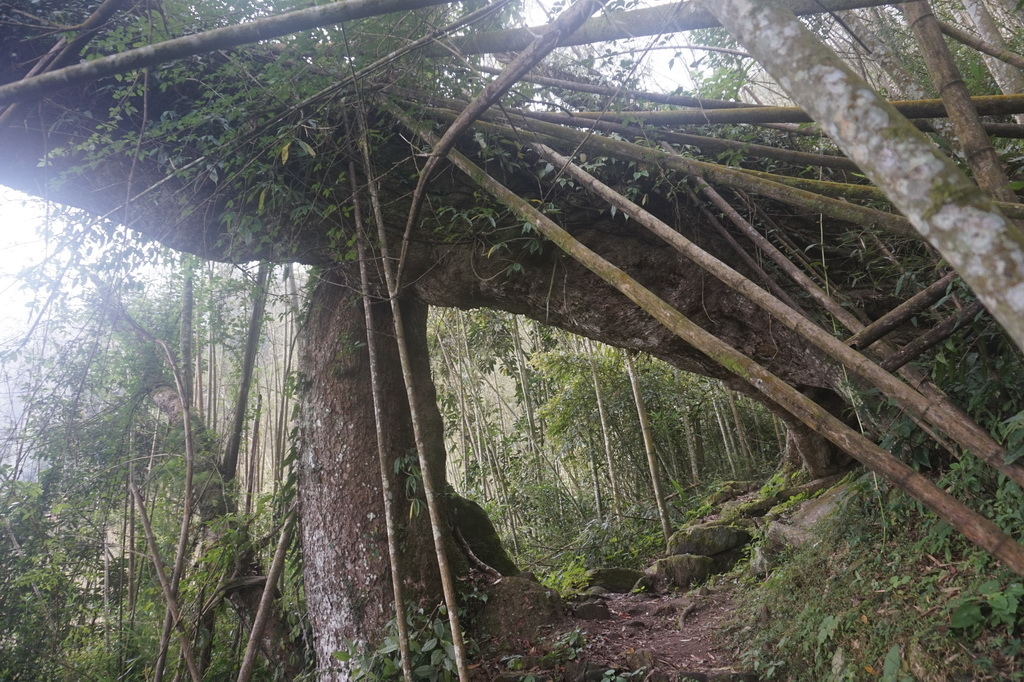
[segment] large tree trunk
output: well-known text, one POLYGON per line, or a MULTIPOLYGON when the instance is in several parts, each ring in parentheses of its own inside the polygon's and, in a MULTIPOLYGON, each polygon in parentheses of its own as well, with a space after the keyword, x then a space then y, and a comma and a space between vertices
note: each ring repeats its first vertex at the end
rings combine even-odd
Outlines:
MULTIPOLYGON (((364 316, 357 291, 358 277, 351 265, 322 277, 312 296, 302 347, 303 376, 299 487, 307 610, 316 639, 314 645, 323 679, 345 679, 347 675, 332 653, 355 646, 361 649, 378 641, 386 624, 393 616, 386 534, 375 429, 364 316)), ((381 385, 387 399, 383 404, 386 442, 382 448, 392 463, 403 459, 415 467, 416 451, 389 306, 386 301, 373 305, 381 385)), ((444 481, 443 427, 429 370, 426 339, 426 305, 408 299, 401 305, 426 428, 425 434, 436 480, 444 481)), ((406 521, 400 532, 407 594, 411 600, 428 600, 440 596, 440 585, 426 512, 410 515, 408 498, 403 492, 396 496, 397 518, 406 521)), ((396 491, 406 491, 406 475, 398 475, 393 482, 396 491)))

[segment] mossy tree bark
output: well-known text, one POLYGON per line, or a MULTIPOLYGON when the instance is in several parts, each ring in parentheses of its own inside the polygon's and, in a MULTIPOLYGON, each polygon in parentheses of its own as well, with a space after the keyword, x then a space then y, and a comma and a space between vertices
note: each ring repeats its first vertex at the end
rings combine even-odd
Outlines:
MULTIPOLYGON (((1000 50, 1007 50, 1007 44, 994 17, 983 0, 963 0, 965 10, 978 33, 984 42, 1000 50)), ((985 54, 983 58, 990 72, 1003 94, 1017 94, 1024 93, 1024 75, 1019 67, 985 54)), ((1024 114, 1016 114, 1015 119, 1018 124, 1024 124, 1024 114)))
MULTIPOLYGON (((377 642, 393 612, 384 512, 364 316, 358 296, 359 274, 354 263, 323 274, 314 290, 302 346, 302 415, 300 426, 299 498, 308 614, 316 637, 314 645, 323 679, 344 679, 347 673, 331 654, 350 647, 362 648, 377 642)), ((378 376, 381 393, 393 397, 380 406, 386 441, 381 445, 395 490, 406 490, 406 473, 395 475, 396 462, 402 472, 417 455, 389 303, 385 301, 373 303, 378 376)), ((397 530, 404 561, 406 595, 410 600, 435 602, 442 592, 427 513, 410 514, 408 496, 395 495, 396 518, 405 521, 397 530)), ((444 480, 444 450, 441 415, 438 411, 426 350, 426 305, 407 299, 402 306, 412 370, 416 375, 429 460, 436 480, 444 480)))
POLYGON ((944 255, 1020 347, 1024 349, 1024 232, 997 210, 992 201, 904 117, 874 91, 786 9, 763 0, 716 0, 704 3, 772 75, 784 90, 799 103, 909 219, 918 232, 944 255))

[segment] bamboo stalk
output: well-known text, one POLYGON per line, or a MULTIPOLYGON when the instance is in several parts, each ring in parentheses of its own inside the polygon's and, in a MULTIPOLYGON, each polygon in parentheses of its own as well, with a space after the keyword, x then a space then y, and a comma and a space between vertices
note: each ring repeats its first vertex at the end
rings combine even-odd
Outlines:
MULTIPOLYGON (((452 643, 460 682, 470 682, 466 652, 458 611, 457 597, 451 568, 447 556, 444 534, 447 525, 441 514, 439 497, 443 492, 434 479, 423 431, 423 420, 420 403, 408 348, 401 308, 398 296, 398 276, 388 256, 386 227, 379 201, 371 193, 371 206, 378 231, 381 260, 389 295, 396 341, 409 405, 414 437, 436 555, 452 637, 452 643)), ((360 139, 364 159, 369 159, 369 151, 365 137, 360 139)), ((370 187, 375 186, 375 178, 370 178, 370 187)))
POLYGON ((621 490, 614 464, 611 442, 610 431, 602 390, 600 383, 595 356, 594 341, 587 339, 588 358, 591 372, 602 435, 603 448, 611 487, 613 512, 619 513, 622 507, 621 490))
MULTIPOLYGON (((382 415, 383 393, 379 373, 378 343, 373 318, 369 276, 365 243, 366 235, 362 220, 362 215, 354 161, 349 166, 354 218, 357 232, 357 256, 359 265, 362 305, 364 313, 375 428, 388 549, 393 592, 395 619, 399 642, 400 662, 404 681, 409 682, 413 679, 408 627, 405 610, 404 581, 398 535, 398 522, 385 447, 384 420, 382 415)), ((376 205, 376 188, 375 179, 370 178, 369 183, 372 204, 376 205)), ((365 152, 366 144, 360 144, 360 148, 365 152)))
MULTIPOLYGON (((725 25, 790 95, 815 118, 833 139, 911 222, 915 230, 948 260, 1020 348, 1024 348, 1024 230, 1003 214, 990 198, 947 157, 843 62, 786 8, 766 0, 717 0, 701 3, 725 25)), ((994 191, 1002 191, 1006 184, 995 175, 982 183, 994 191)), ((973 101, 967 101, 965 113, 976 114, 973 101)), ((984 153, 983 131, 976 150, 984 153)))
POLYGON ((965 83, 943 38, 939 23, 926 0, 915 0, 900 5, 905 17, 917 40, 928 71, 941 97, 954 129, 956 138, 979 186, 993 197, 1006 202, 1017 202, 1016 194, 1009 186, 1009 180, 1003 168, 998 155, 982 126, 979 113, 975 106, 965 83))
POLYGON ((954 272, 949 272, 937 281, 919 292, 846 340, 847 345, 858 350, 866 348, 887 334, 917 313, 931 306, 941 298, 958 275, 954 272))
POLYGON ((237 682, 248 682, 251 678, 263 631, 271 614, 271 608, 276 585, 284 569, 286 553, 291 541, 291 537, 294 526, 295 510, 288 513, 283 522, 278 544, 269 570, 256 614, 250 632, 249 638, 237 678, 237 682))
POLYGON ((894 371, 922 354, 954 333, 964 324, 972 320, 984 310, 979 300, 974 300, 957 313, 948 317, 937 325, 912 341, 899 351, 881 362, 880 366, 888 371, 894 371))
MULTIPOLYGON (((539 121, 523 119, 521 124, 517 122, 516 135, 524 139, 562 147, 567 145, 593 153, 698 175, 722 184, 824 214, 832 218, 871 228, 881 228, 896 236, 913 237, 918 236, 907 219, 899 215, 851 203, 845 199, 847 194, 867 190, 873 197, 878 191, 871 187, 788 178, 767 173, 734 169, 692 159, 651 147, 646 147, 589 133, 539 121), (842 199, 833 198, 825 194, 829 184, 842 199), (814 187, 814 192, 799 186, 814 187)), ((492 130, 507 134, 507 126, 478 121, 477 127, 484 130, 492 130)), ((444 110, 432 109, 428 111, 443 119, 452 115, 444 110)))
MULTIPOLYGON (((588 268, 706 356, 769 397, 812 429, 880 474, 948 522, 972 542, 992 554, 1018 575, 1024 576, 1024 548, 989 520, 967 507, 919 473, 862 436, 752 360, 711 334, 702 329, 619 269, 582 244, 527 202, 492 178, 462 154, 452 151, 448 158, 478 185, 535 227, 568 255, 588 268)), ((429 140, 432 134, 418 127, 399 110, 385 104, 392 114, 415 133, 429 140)))
MULTIPOLYGON (((703 250, 648 212, 615 192, 558 153, 543 145, 535 144, 534 148, 546 159, 650 230, 734 290, 744 295, 787 327, 875 386, 913 416, 926 421, 1024 487, 1024 467, 1005 463, 1006 450, 940 394, 923 395, 770 295, 745 277, 703 250)), ((842 317, 860 325, 848 312, 842 317)))
MULTIPOLYGON (((167 613, 173 624, 183 625, 176 594, 177 590, 167 575, 159 551, 144 500, 134 481, 128 484, 144 529, 147 544, 152 562, 166 603, 167 613)), ((199 682, 202 677, 192 654, 190 641, 184 630, 181 635, 180 644, 187 668, 194 682, 199 682)), ((163 666, 160 662, 166 654, 169 638, 169 631, 166 627, 160 641, 160 652, 158 656, 158 662, 154 675, 154 680, 159 680, 162 676, 163 666)))
POLYGON ((238 472, 238 458, 245 421, 253 374, 262 326, 267 294, 267 281, 271 267, 265 262, 261 262, 258 268, 256 287, 253 293, 253 301, 247 333, 238 392, 235 403, 232 425, 221 467, 221 474, 225 482, 234 480, 238 472))
POLYGON ((939 22, 939 27, 943 33, 966 45, 1020 69, 1024 69, 1024 56, 1003 47, 984 41, 972 33, 961 28, 944 22, 939 22))
POLYGON ((640 425, 647 459, 652 489, 659 515, 665 542, 667 546, 672 534, 671 526, 661 482, 661 474, 656 452, 650 420, 642 394, 638 376, 631 351, 624 354, 625 364, 629 378, 640 425))

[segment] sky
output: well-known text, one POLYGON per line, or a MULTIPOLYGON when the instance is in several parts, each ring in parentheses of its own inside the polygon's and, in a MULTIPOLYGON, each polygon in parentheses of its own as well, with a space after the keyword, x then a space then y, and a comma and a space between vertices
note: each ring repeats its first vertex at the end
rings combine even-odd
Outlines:
POLYGON ((29 306, 34 298, 33 293, 25 288, 19 276, 25 269, 42 262, 47 256, 47 242, 38 232, 46 220, 46 209, 42 203, 7 187, 0 186, 0 346, 4 345, 13 337, 27 329, 31 318, 29 306))

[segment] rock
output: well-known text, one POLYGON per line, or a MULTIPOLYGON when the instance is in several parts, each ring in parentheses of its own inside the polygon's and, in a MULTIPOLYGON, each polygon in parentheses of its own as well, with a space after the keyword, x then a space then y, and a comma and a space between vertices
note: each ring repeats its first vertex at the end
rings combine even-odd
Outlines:
POLYGON ((695 601, 689 597, 682 597, 667 601, 659 605, 654 611, 652 615, 657 616, 673 616, 689 608, 695 601))
POLYGON ((765 535, 766 541, 773 549, 778 550, 790 547, 798 547, 803 545, 810 541, 812 537, 809 529, 791 525, 787 522, 783 521, 775 521, 768 525, 765 535))
POLYGON ((715 562, 714 573, 724 573, 729 571, 746 556, 746 551, 743 547, 729 550, 710 557, 715 562))
POLYGON ((659 578, 666 580, 678 587, 687 588, 696 583, 704 580, 714 573, 715 563, 710 557, 687 554, 681 554, 667 557, 656 561, 649 571, 659 578))
POLYGON ((800 495, 812 495, 824 489, 832 487, 846 477, 847 473, 841 473, 817 479, 801 484, 786 488, 772 497, 781 502, 791 499, 800 495))
POLYGON ((765 535, 769 545, 775 548, 799 547, 815 539, 814 527, 832 514, 849 491, 848 485, 841 485, 833 488, 819 497, 802 503, 788 519, 775 521, 769 524, 765 535))
POLYGON ((712 493, 707 497, 707 501, 713 505, 717 505, 758 489, 758 484, 753 482, 741 481, 728 481, 722 483, 716 491, 712 493))
POLYGON ((588 585, 602 587, 613 593, 628 593, 644 574, 640 571, 624 568, 601 568, 588 571, 587 575, 588 585))
POLYGON ((481 561, 505 576, 516 576, 520 571, 507 554, 493 525, 485 510, 475 502, 449 491, 447 499, 454 526, 460 533, 474 555, 481 561))
POLYGON ((636 582, 630 591, 632 593, 652 595, 653 596, 657 591, 657 587, 655 579, 651 576, 644 573, 636 582))
POLYGON ((749 565, 749 573, 753 576, 761 578, 766 577, 772 570, 773 564, 769 554, 763 547, 759 546, 754 548, 749 565))
POLYGON ((592 597, 604 597, 602 596, 612 593, 607 589, 599 585, 595 585, 586 589, 585 594, 592 597))
POLYGON ((629 668, 633 670, 645 668, 649 671, 654 666, 655 660, 655 651, 648 649, 637 649, 626 655, 626 661, 629 668))
POLYGON ((712 522, 685 528, 673 534, 669 540, 667 554, 672 555, 693 554, 705 556, 713 556, 748 544, 752 538, 751 534, 745 529, 720 523, 712 522))
POLYGON ((776 498, 772 497, 741 502, 737 501, 728 503, 722 507, 722 516, 728 518, 746 518, 763 516, 780 502, 776 498))
POLYGON ((589 601, 578 605, 575 610, 576 617, 585 620, 607 620, 612 618, 611 613, 607 605, 602 601, 589 601))
POLYGON ((595 662, 583 660, 568 661, 565 666, 564 675, 565 682, 601 682, 605 679, 605 673, 608 669, 606 666, 595 662))
POLYGON ((507 645, 521 646, 522 641, 534 642, 553 627, 565 620, 565 610, 561 599, 556 592, 529 580, 517 577, 506 577, 487 588, 488 599, 477 618, 477 638, 486 648, 488 653, 503 653, 507 645))

